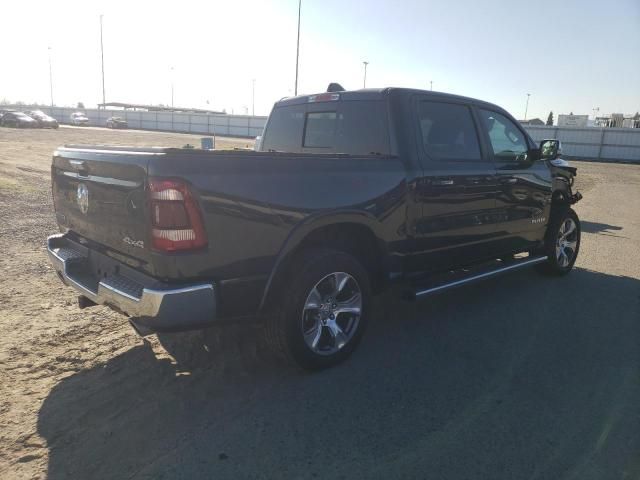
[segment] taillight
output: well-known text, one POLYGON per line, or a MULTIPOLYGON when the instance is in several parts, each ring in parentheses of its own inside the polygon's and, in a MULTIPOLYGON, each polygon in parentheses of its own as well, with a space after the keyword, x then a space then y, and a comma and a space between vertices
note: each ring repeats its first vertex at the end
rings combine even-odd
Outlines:
POLYGON ((155 250, 166 252, 200 249, 207 245, 207 239, 201 214, 196 201, 185 183, 179 180, 151 178, 149 182, 149 203, 150 209, 152 245, 155 250))

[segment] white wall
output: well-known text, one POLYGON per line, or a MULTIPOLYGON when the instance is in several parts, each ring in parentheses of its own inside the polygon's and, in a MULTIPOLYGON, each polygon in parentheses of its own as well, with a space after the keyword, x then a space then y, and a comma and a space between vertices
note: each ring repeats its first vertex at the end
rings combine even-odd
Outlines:
POLYGON ((126 118, 130 129, 156 130, 207 135, 236 136, 241 137, 255 137, 261 134, 268 117, 237 115, 188 113, 154 112, 123 110, 82 109, 62 107, 22 107, 11 107, 21 110, 39 109, 51 116, 63 124, 70 124, 70 116, 72 112, 83 111, 89 119, 89 125, 105 127, 107 118, 114 116, 126 118))
POLYGON ((546 139, 557 139, 561 141, 563 154, 570 157, 603 160, 622 160, 640 163, 640 129, 622 128, 570 127, 543 126, 524 126, 534 140, 539 141, 546 139))

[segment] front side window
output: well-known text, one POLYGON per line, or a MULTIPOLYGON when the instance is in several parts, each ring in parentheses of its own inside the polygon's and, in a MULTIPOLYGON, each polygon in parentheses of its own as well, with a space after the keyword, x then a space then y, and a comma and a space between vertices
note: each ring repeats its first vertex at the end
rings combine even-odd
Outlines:
POLYGON ((419 125, 425 152, 431 159, 439 161, 461 161, 478 160, 482 158, 476 131, 470 110, 467 106, 454 104, 428 101, 421 101, 418 110, 419 125))
POLYGON ((502 162, 522 161, 526 159, 528 150, 528 146, 525 136, 516 126, 513 122, 503 115, 489 110, 480 109, 481 120, 488 134, 495 159, 502 162))

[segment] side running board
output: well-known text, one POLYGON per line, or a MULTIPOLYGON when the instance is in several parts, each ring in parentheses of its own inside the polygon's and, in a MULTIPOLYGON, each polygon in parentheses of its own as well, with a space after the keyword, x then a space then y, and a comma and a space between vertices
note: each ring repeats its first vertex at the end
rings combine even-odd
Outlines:
POLYGON ((452 272, 442 277, 435 277, 424 283, 415 285, 410 290, 405 293, 404 298, 411 301, 423 298, 433 294, 441 292, 448 289, 458 287, 514 270, 545 262, 548 258, 545 256, 530 256, 520 259, 516 259, 506 262, 497 262, 481 267, 477 267, 472 270, 465 270, 456 272, 452 272))

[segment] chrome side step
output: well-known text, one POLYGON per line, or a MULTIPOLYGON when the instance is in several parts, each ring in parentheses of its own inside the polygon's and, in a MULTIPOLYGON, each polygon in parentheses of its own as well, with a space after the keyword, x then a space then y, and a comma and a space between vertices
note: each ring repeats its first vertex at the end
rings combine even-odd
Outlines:
POLYGON ((526 257, 520 260, 516 259, 505 264, 501 262, 497 265, 482 269, 464 273, 464 274, 453 279, 450 278, 442 282, 435 281, 430 285, 425 285, 416 287, 406 295, 406 300, 414 300, 452 288, 461 286, 511 271, 541 263, 547 260, 547 256, 537 256, 533 257, 526 257))

